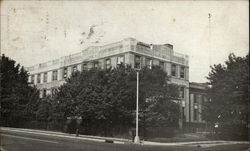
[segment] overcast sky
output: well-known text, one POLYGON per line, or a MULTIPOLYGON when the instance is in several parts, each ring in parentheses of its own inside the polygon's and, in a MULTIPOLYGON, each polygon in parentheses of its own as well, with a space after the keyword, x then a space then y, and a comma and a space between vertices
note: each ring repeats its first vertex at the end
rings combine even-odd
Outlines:
POLYGON ((121 40, 128 37, 132 37, 147 43, 160 44, 170 43, 174 45, 174 51, 189 55, 190 82, 206 82, 206 77, 210 70, 209 66, 213 64, 223 63, 227 58, 230 52, 232 52, 239 56, 245 56, 249 50, 249 1, 148 1, 64 1, 1 1, 1 52, 12 58, 24 66, 29 66, 78 52, 91 45, 101 45, 121 40), (209 23, 208 14, 211 13, 211 34, 209 34, 209 23))

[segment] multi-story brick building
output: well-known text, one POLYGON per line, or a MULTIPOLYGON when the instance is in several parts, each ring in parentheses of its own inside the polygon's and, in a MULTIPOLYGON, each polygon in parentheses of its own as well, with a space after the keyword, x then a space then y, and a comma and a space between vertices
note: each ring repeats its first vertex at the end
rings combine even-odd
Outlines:
POLYGON ((170 82, 176 84, 180 86, 180 96, 182 111, 186 121, 190 121, 189 114, 190 113, 189 106, 189 69, 188 56, 186 55, 180 54, 173 51, 173 45, 169 44, 148 44, 138 41, 133 38, 128 38, 117 42, 102 46, 92 46, 85 49, 78 53, 67 56, 61 57, 61 58, 43 63, 29 67, 27 69, 29 73, 29 82, 35 85, 40 91, 41 97, 45 95, 53 93, 53 91, 65 82, 65 79, 71 75, 71 73, 77 70, 80 71, 94 67, 106 68, 115 67, 121 63, 130 65, 134 68, 139 68, 145 66, 159 65, 167 72, 170 77, 170 82))

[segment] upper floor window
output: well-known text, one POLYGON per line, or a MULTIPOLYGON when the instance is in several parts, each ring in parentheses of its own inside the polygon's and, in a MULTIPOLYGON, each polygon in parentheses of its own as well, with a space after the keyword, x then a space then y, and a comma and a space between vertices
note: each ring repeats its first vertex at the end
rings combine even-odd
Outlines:
POLYGON ((180 93, 179 94, 180 98, 184 98, 185 92, 185 88, 184 87, 180 87, 180 93))
POLYGON ((85 70, 89 69, 88 68, 88 64, 87 63, 83 63, 85 64, 82 64, 82 71, 85 70))
POLYGON ((159 65, 162 70, 164 70, 164 62, 160 61, 159 65))
POLYGON ((46 83, 47 81, 47 73, 46 71, 43 75, 43 82, 46 83))
POLYGON ((176 76, 176 72, 177 66, 174 64, 172 64, 171 67, 171 74, 172 76, 176 76))
POLYGON ((180 69, 180 78, 184 78, 185 76, 185 69, 186 68, 182 67, 180 69))
POLYGON ((135 63, 134 68, 139 69, 141 68, 141 57, 139 56, 135 56, 135 63))
POLYGON ((111 60, 110 59, 106 59, 106 69, 112 68, 111 67, 111 60))
POLYGON ((124 56, 118 56, 117 59, 117 64, 123 64, 124 62, 124 56))
POLYGON ((146 64, 147 68, 151 69, 152 67, 152 59, 148 59, 147 57, 146 62, 146 64))
POLYGON ((131 50, 134 51, 135 47, 134 45, 131 45, 131 50))
POLYGON ((34 84, 34 75, 31 75, 31 84, 34 84))
POLYGON ((58 74, 57 70, 56 70, 52 72, 52 81, 56 81, 57 79, 58 74))
POLYGON ((52 88, 51 90, 51 94, 52 96, 56 94, 57 90, 56 88, 52 88))
POLYGON ((99 68, 99 62, 98 61, 94 61, 93 66, 94 64, 94 68, 99 68))
POLYGON ((76 65, 72 67, 72 71, 75 72, 77 71, 77 65, 76 65))
POLYGON ((198 95, 194 94, 194 104, 198 103, 197 102, 197 99, 198 95))
POLYGON ((37 77, 37 83, 40 83, 41 81, 41 74, 38 74, 37 77))
POLYGON ((67 68, 64 68, 63 71, 63 78, 67 78, 67 68))

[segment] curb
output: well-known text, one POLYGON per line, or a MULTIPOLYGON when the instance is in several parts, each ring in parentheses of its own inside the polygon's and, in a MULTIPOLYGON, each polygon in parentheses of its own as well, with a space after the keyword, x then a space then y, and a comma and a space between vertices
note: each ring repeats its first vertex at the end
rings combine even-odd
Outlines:
MULTIPOLYGON (((34 134, 48 136, 52 136, 62 138, 74 139, 81 140, 86 140, 100 142, 108 143, 121 144, 134 144, 133 142, 127 139, 116 138, 106 137, 95 136, 83 135, 75 136, 75 134, 68 134, 60 132, 46 131, 42 130, 22 129, 18 128, 0 127, 0 131, 7 131, 14 132, 34 134)), ((249 142, 247 141, 206 141, 186 142, 178 142, 164 143, 158 142, 142 141, 140 145, 159 146, 183 146, 194 145, 198 145, 217 144, 215 145, 224 144, 249 144, 249 142)))
POLYGON ((6 128, 1 127, 0 130, 0 131, 15 132, 19 133, 34 134, 48 136, 52 136, 61 138, 65 138, 81 140, 86 140, 100 142, 112 143, 119 144, 125 144, 125 141, 122 141, 118 139, 106 138, 102 137, 102 139, 99 137, 91 137, 93 136, 84 137, 84 135, 75 136, 75 134, 67 134, 59 132, 51 132, 51 133, 48 131, 32 130, 26 129, 28 130, 16 128, 6 128))

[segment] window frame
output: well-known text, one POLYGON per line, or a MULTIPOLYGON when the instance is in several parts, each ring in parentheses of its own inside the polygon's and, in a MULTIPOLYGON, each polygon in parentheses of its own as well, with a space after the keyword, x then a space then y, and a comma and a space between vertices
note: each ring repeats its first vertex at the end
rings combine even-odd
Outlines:
POLYGON ((68 68, 66 67, 64 68, 63 69, 63 79, 66 79, 68 76, 68 68))
POLYGON ((117 58, 117 65, 119 65, 124 64, 125 60, 125 56, 123 55, 119 56, 117 58), (122 58, 122 61, 120 61, 120 58, 122 58))
POLYGON ((35 80, 35 76, 33 75, 31 75, 31 82, 30 80, 31 84, 34 84, 35 80))
POLYGON ((134 62, 134 68, 137 69, 141 69, 141 56, 137 55, 135 55, 134 62), (139 63, 136 61, 138 61, 137 58, 139 58, 139 63), (139 67, 136 66, 139 65, 139 67))
POLYGON ((193 114, 194 116, 193 117, 194 121, 198 121, 198 109, 193 108, 195 109, 192 111, 194 111, 193 114))
POLYGON ((93 64, 93 68, 97 69, 101 66, 100 65, 99 61, 94 61, 93 64))
POLYGON ((177 65, 175 64, 171 64, 171 76, 177 77, 177 71, 176 73, 177 69, 177 65), (174 66, 175 68, 175 70, 173 70, 173 69, 174 66), (173 76, 173 72, 174 71, 175 75, 174 73, 174 75, 173 76))
POLYGON ((49 73, 45 72, 43 74, 43 83, 47 83, 48 81, 48 74, 49 73))
POLYGON ((88 63, 82 63, 82 71, 87 70, 88 70, 88 63))
POLYGON ((46 95, 47 91, 48 90, 44 89, 42 91, 42 96, 43 98, 47 96, 47 93, 46 95))
POLYGON ((105 59, 105 67, 106 69, 110 69, 111 67, 111 60, 112 59, 109 58, 105 59))
POLYGON ((37 74, 37 83, 41 83, 41 74, 39 74, 41 73, 37 74))
POLYGON ((179 88, 179 98, 184 99, 185 97, 185 86, 184 88, 183 86, 179 88))
POLYGON ((77 66, 78 65, 73 65, 72 68, 72 72, 77 72, 78 71, 77 66))
POLYGON ((159 65, 162 70, 165 70, 165 65, 164 61, 159 61, 159 65), (162 67, 162 65, 163 65, 163 66, 162 67))
POLYGON ((186 67, 182 66, 180 68, 180 78, 183 78, 184 80, 185 76, 185 68, 186 67), (182 77, 182 75, 183 75, 183 76, 182 77))
POLYGON ((52 73, 52 81, 57 81, 58 79, 58 70, 53 70, 52 73))
POLYGON ((145 61, 146 67, 150 69, 152 68, 153 61, 152 58, 146 58, 145 61))

